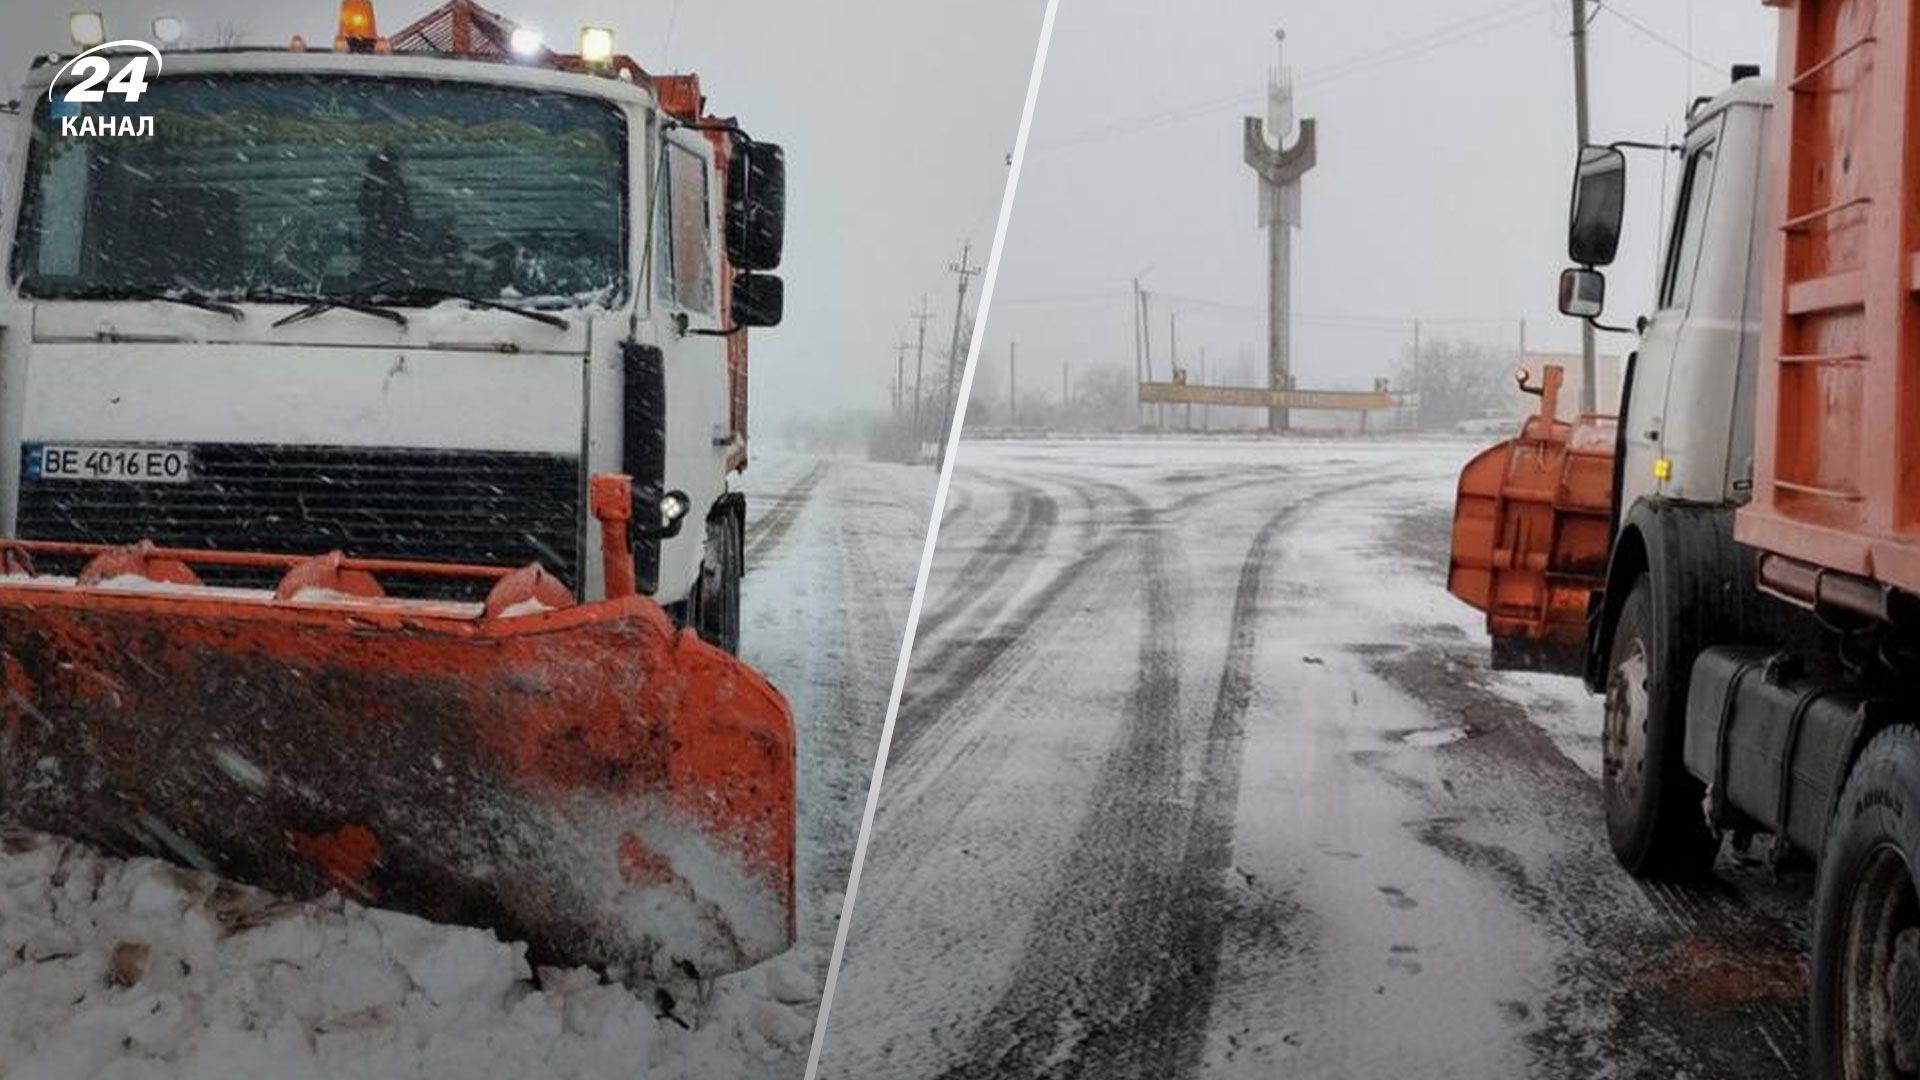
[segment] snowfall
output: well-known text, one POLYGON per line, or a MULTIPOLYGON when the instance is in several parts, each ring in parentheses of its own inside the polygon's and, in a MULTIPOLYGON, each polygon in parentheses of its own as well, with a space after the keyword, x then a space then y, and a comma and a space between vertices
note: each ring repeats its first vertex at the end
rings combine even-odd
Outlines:
POLYGON ((1484 439, 1166 438, 965 441, 951 483, 822 1050, 821 1080, 1026 1077, 1161 1080, 1292 1077, 1750 1077, 1799 1075, 1806 880, 1726 855, 1713 882, 1697 888, 1635 882, 1608 853, 1599 789, 1601 704, 1571 678, 1490 671, 1483 616, 1445 592, 1455 478, 1484 439))
POLYGON ((650 1079, 794 1078, 802 1075, 933 498, 934 476, 930 469, 768 454, 757 460, 744 479, 750 508, 743 653, 790 698, 799 735, 799 942, 787 953, 753 968, 706 982, 626 988, 589 969, 534 967, 522 943, 501 940, 485 929, 437 924, 328 896, 303 900, 282 898, 156 860, 110 858, 58 837, 0 828, 0 1075, 21 1080, 128 1080, 175 1077, 371 1078, 646 1077, 650 1079))

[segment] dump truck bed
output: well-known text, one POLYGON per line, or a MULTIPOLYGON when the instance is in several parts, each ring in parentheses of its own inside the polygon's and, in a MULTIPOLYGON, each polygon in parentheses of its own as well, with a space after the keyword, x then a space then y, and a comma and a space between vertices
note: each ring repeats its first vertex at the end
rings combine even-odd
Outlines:
POLYGON ((1914 292, 1920 270, 1915 131, 1915 10, 1906 0, 1778 0, 1782 22, 1778 101, 1772 116, 1769 229, 1767 233, 1752 502, 1737 515, 1737 540, 1816 570, 1837 571, 1920 594, 1920 300, 1914 292))

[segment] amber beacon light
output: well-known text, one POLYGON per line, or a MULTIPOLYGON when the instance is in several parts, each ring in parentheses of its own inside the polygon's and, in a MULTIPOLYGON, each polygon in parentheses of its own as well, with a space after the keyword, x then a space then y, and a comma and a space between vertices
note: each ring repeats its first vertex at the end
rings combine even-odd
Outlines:
POLYGON ((379 36, 371 0, 342 0, 339 10, 338 30, 334 43, 334 51, 369 52, 386 52, 388 47, 387 40, 379 36))

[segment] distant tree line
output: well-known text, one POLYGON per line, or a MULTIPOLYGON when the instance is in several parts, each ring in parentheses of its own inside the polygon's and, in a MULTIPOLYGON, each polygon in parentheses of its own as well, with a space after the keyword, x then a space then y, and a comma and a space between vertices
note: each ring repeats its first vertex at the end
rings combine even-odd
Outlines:
POLYGON ((1495 415, 1516 415, 1525 410, 1512 381, 1517 359, 1513 350, 1477 340, 1458 338, 1435 338, 1423 341, 1416 356, 1411 344, 1404 350, 1395 377, 1395 389, 1416 395, 1415 426, 1427 430, 1449 429, 1464 421, 1495 415))
MULTIPOLYGON (((1042 432, 1125 432, 1142 427, 1133 368, 1120 364, 1069 365, 1063 387, 1061 365, 1036 359, 1021 364, 1016 407, 1009 413, 1005 362, 982 358, 965 411, 965 423, 974 430, 1042 432)), ((1400 355, 1391 386, 1408 397, 1410 407, 1395 423, 1424 430, 1450 430, 1465 421, 1494 416, 1518 416, 1527 406, 1515 391, 1512 374, 1516 359, 1511 348, 1473 339, 1436 337, 1422 341, 1417 357, 1410 344, 1400 355)), ((819 453, 864 455, 881 460, 908 461, 931 457, 943 432, 946 402, 945 359, 930 352, 921 396, 919 441, 913 440, 911 396, 898 409, 854 410, 787 418, 780 429, 781 441, 796 449, 819 453)), ((1250 361, 1228 371, 1229 384, 1252 384, 1256 379, 1250 361)), ((1256 410, 1230 410, 1244 413, 1260 420, 1256 410)))

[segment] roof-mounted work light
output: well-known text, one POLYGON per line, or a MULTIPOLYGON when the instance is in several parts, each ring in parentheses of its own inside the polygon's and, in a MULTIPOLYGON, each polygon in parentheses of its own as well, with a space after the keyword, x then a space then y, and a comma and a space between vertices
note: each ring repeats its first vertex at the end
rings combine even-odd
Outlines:
POLYGON ((83 49, 90 48, 103 44, 107 40, 104 16, 100 12, 82 11, 70 13, 69 24, 69 33, 74 44, 83 49))
POLYGON ((184 36, 185 24, 181 18, 173 16, 159 16, 152 20, 152 31, 155 42, 164 47, 170 47, 178 44, 184 36))
POLYGON ((523 58, 532 57, 538 54, 543 48, 543 37, 539 29, 523 26, 513 29, 510 39, 510 48, 515 55, 523 58))
POLYGON ((599 67, 610 64, 614 55, 614 33, 611 28, 596 26, 586 26, 581 29, 579 50, 582 62, 588 66, 599 67))

